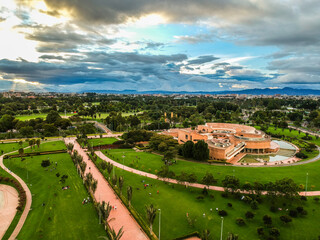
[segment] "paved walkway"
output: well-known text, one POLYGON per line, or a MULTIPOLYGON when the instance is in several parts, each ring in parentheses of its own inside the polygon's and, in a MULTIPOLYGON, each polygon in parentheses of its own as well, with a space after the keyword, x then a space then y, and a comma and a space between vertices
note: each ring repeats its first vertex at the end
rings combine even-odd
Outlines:
MULTIPOLYGON (((166 182, 177 184, 186 185, 192 187, 198 188, 202 188, 207 187, 206 185, 197 183, 181 182, 177 181, 176 179, 164 178, 160 178, 156 175, 145 172, 135 169, 129 167, 115 161, 111 159, 106 156, 100 151, 96 151, 95 153, 103 160, 111 163, 115 166, 124 170, 130 172, 143 176, 150 178, 155 179, 166 182)), ((305 196, 320 196, 320 191, 309 191, 305 192, 301 192, 298 194, 305 196)), ((211 190, 220 191, 224 191, 224 188, 219 186, 209 186, 210 191, 211 190)), ((268 192, 265 191, 261 193, 264 195, 268 192)), ((241 191, 242 193, 246 193, 245 191, 241 191)))
POLYGON ((0 234, 0 238, 1 240, 9 227, 11 223, 14 218, 17 211, 16 209, 18 205, 18 200, 19 198, 17 190, 13 187, 8 185, 0 184, 0 234))
POLYGON ((105 201, 106 203, 109 202, 112 206, 116 206, 116 209, 112 210, 110 214, 109 221, 109 226, 117 231, 123 226, 124 233, 121 239, 124 240, 133 240, 131 239, 140 240, 144 240, 149 239, 143 231, 139 225, 131 215, 127 208, 123 205, 122 201, 116 195, 111 187, 95 165, 88 157, 86 153, 75 140, 75 138, 65 138, 65 142, 74 144, 74 150, 77 150, 79 154, 83 157, 83 161, 87 163, 85 174, 91 171, 92 177, 98 181, 97 188, 94 195, 96 201, 100 202, 105 201))
MULTIPOLYGON (((1 156, 0 157, 0 167, 2 168, 17 180, 21 185, 26 193, 26 204, 23 212, 18 223, 15 228, 9 239, 10 240, 15 240, 18 235, 27 217, 31 207, 32 200, 32 196, 30 191, 28 187, 24 181, 17 175, 9 170, 4 164, 3 161, 3 157, 5 154, 1 156)), ((11 153, 6 153, 9 154, 11 153)))

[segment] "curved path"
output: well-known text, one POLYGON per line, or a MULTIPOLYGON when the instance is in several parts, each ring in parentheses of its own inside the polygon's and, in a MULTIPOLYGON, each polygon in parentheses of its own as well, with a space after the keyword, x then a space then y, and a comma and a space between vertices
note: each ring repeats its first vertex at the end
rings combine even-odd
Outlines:
POLYGON ((11 223, 14 218, 17 211, 16 208, 18 205, 18 200, 19 198, 17 190, 13 187, 8 185, 0 184, 0 234, 0 238, 1 240, 9 227, 11 223))
MULTIPOLYGON (((150 178, 155 179, 166 182, 177 184, 186 185, 192 187, 198 188, 202 188, 207 187, 206 185, 197 183, 181 182, 180 182, 175 179, 165 178, 160 178, 156 175, 145 172, 135 169, 129 167, 115 161, 111 159, 106 156, 100 151, 95 151, 96 155, 106 162, 110 162, 111 163, 115 166, 124 170, 130 172, 143 176, 150 178)), ((300 195, 307 196, 320 196, 320 191, 308 191, 306 192, 304 191, 299 193, 300 195)), ((220 191, 224 191, 224 188, 219 186, 209 186, 210 191, 211 190, 220 191)), ((266 195, 266 192, 262 192, 262 194, 266 195)), ((245 191, 241 191, 242 193, 246 193, 245 191)))
MULTIPOLYGON (((12 172, 4 165, 3 160, 4 155, 9 154, 11 153, 7 153, 1 156, 0 157, 0 167, 2 168, 17 180, 21 185, 26 193, 26 204, 23 212, 19 220, 19 221, 14 230, 9 238, 9 240, 15 240, 18 235, 27 217, 31 207, 32 200, 32 196, 30 191, 27 185, 19 176, 12 172)), ((15 152, 17 151, 12 151, 15 152)))
POLYGON ((145 240, 149 239, 140 226, 131 215, 126 207, 118 197, 103 175, 101 173, 92 161, 88 158, 87 154, 80 146, 75 140, 75 138, 65 138, 65 142, 66 144, 70 143, 74 144, 74 149, 83 157, 83 161, 86 162, 87 166, 85 171, 85 175, 91 171, 92 177, 98 181, 97 188, 94 194, 94 196, 97 202, 103 202, 101 201, 109 202, 112 206, 116 207, 111 212, 109 218, 109 224, 114 230, 118 232, 121 227, 123 226, 124 233, 121 239, 124 240, 133 240, 131 239, 140 240, 145 240))

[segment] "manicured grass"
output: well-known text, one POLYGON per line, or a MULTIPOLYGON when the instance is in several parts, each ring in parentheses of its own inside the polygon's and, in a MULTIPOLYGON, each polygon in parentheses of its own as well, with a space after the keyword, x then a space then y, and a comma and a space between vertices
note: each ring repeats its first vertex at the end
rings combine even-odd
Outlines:
POLYGON ((105 138, 97 138, 89 139, 88 141, 90 146, 95 146, 102 145, 111 144, 115 142, 116 141, 117 141, 119 140, 113 137, 107 137, 105 138))
POLYGON ((10 143, 0 143, 0 154, 2 154, 14 151, 16 151, 20 148, 23 147, 23 148, 28 146, 28 143, 27 143, 23 141, 22 146, 19 145, 18 142, 10 143), (2 152, 3 150, 3 153, 2 152))
MULTIPOLYGON (((272 218, 274 226, 280 230, 280 239, 316 239, 319 234, 317 226, 313 223, 320 220, 320 215, 317 213, 320 206, 311 199, 303 206, 309 213, 306 217, 293 219, 293 222, 285 225, 280 221, 279 217, 286 214, 285 210, 275 213, 269 212, 270 204, 265 200, 263 204, 259 204, 259 209, 253 211, 249 205, 238 199, 231 198, 222 198, 220 192, 211 191, 208 193, 214 195, 214 199, 207 196, 202 200, 195 199, 201 195, 202 189, 188 188, 178 185, 168 184, 141 176, 116 168, 115 175, 124 177, 123 195, 126 196, 126 188, 130 185, 133 189, 132 205, 138 211, 140 215, 146 219, 146 213, 145 206, 153 204, 156 209, 161 209, 161 239, 171 239, 196 231, 201 231, 206 228, 210 230, 213 239, 220 239, 220 234, 221 218, 215 210, 216 208, 226 210, 228 214, 224 219, 223 239, 226 239, 227 233, 230 232, 238 234, 240 239, 259 239, 256 231, 257 227, 263 226, 262 216, 269 214, 272 218), (196 219, 194 227, 189 227, 186 216, 187 212, 191 217, 196 219), (249 221, 245 219, 245 215, 246 211, 251 211, 255 213, 254 219, 249 221), (244 218, 246 222, 245 226, 240 227, 235 222, 238 217, 244 218), (232 208, 228 207, 226 203, 232 203, 232 208), (144 189, 144 184, 149 184, 148 188, 144 189), (214 210, 210 211, 211 207, 214 210)), ((159 210, 153 225, 153 229, 156 235, 158 235, 159 217, 159 210)), ((278 205, 285 209, 291 206, 278 205)), ((105 170, 104 174, 107 178, 108 175, 105 170)), ((97 164, 102 160, 98 159, 97 164)))
MULTIPOLYGON (((21 115, 14 116, 16 117, 14 118, 21 120, 21 121, 25 121, 38 118, 42 118, 45 119, 47 115, 47 113, 39 113, 39 114, 21 115)), ((110 113, 100 113, 100 117, 99 114, 99 113, 96 115, 97 119, 100 118, 105 118, 110 115, 108 114, 110 113)), ((123 115, 124 117, 136 114, 137 113, 129 112, 127 113, 122 113, 122 117, 123 115)), ((73 113, 67 113, 66 116, 69 117, 77 114, 73 113)), ((82 117, 88 120, 92 120, 92 118, 90 117, 82 117)), ((60 116, 64 117, 65 115, 64 113, 60 113, 60 116)))
MULTIPOLYGON (((23 115, 14 116, 16 117, 14 118, 21 120, 21 121, 25 121, 38 118, 42 118, 45 119, 47 115, 47 113, 41 113, 39 114, 23 115)), ((69 117, 75 115, 74 113, 67 113, 66 116, 69 117)), ((66 115, 64 113, 60 113, 60 114, 62 117, 66 115)))
POLYGON ((42 141, 38 148, 37 144, 36 146, 35 144, 32 149, 30 148, 25 149, 24 153, 35 152, 54 151, 57 150, 66 150, 66 147, 63 141, 53 141, 45 142, 47 141, 42 141))
POLYGON ((81 179, 77 174, 76 170, 68 154, 56 154, 49 158, 54 164, 47 168, 40 167, 42 160, 46 160, 47 156, 42 156, 26 157, 24 162, 17 158, 5 160, 5 164, 11 168, 13 172, 17 173, 28 185, 33 195, 32 209, 29 214, 27 219, 17 239, 96 239, 100 236, 106 236, 103 226, 98 224, 98 217, 92 204, 82 205, 82 200, 88 196, 81 179), (69 175, 65 183, 60 183, 59 180, 62 175, 69 175), (62 190, 62 186, 70 186, 69 190, 62 190), (60 177, 55 176, 60 172, 60 177), (54 162, 57 162, 57 166, 55 166, 54 162), (27 176, 27 169, 28 171, 28 179, 27 176))
MULTIPOLYGON (((269 132, 273 134, 279 134, 284 135, 290 137, 295 137, 299 139, 301 139, 303 137, 307 135, 301 131, 299 135, 299 131, 291 129, 292 130, 288 129, 277 128, 270 126, 268 129, 269 132)), ((312 137, 312 140, 308 140, 308 141, 313 143, 319 146, 320 146, 320 138, 317 139, 316 137, 309 134, 310 137, 312 137)), ((261 127, 255 127, 259 129, 261 127)))
MULTIPOLYGON (((308 173, 308 190, 320 190, 320 174, 319 176, 320 161, 305 164, 301 165, 281 167, 253 167, 227 166, 211 165, 204 163, 179 160, 176 160, 177 163, 168 168, 173 171, 178 175, 183 171, 187 173, 195 173, 198 178, 198 183, 207 172, 212 173, 218 180, 217 185, 221 185, 221 180, 223 180, 226 175, 234 175, 240 179, 241 183, 249 182, 252 183, 256 181, 264 183, 281 179, 285 177, 291 178, 298 184, 305 185, 306 179, 306 173, 308 173)), ((154 154, 143 152, 136 152, 131 149, 116 149, 112 150, 105 150, 102 152, 108 152, 108 156, 112 159, 120 163, 124 163, 127 166, 151 173, 156 174, 164 164, 162 160, 162 157, 154 154), (124 160, 123 159, 122 155, 125 155, 124 160)))

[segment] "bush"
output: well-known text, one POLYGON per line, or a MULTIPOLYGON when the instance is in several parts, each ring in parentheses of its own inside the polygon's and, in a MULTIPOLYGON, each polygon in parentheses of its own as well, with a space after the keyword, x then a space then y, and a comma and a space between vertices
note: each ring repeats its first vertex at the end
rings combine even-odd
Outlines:
POLYGON ((270 211, 273 212, 277 212, 278 210, 276 206, 273 205, 270 207, 270 211))
POLYGON ((232 207, 232 203, 227 203, 227 206, 231 208, 232 207))
POLYGON ((204 200, 204 196, 201 195, 196 198, 198 200, 204 200))
POLYGON ((282 215, 281 217, 280 215, 280 220, 285 223, 288 224, 286 223, 292 222, 292 218, 291 217, 286 215, 282 215))
POLYGON ((245 225, 245 222, 243 218, 238 218, 237 217, 236 222, 238 226, 242 226, 245 225))
POLYGON ((289 212, 289 216, 292 216, 290 217, 296 218, 298 216, 298 212, 295 210, 290 210, 289 212))
POLYGON ((222 197, 227 198, 228 197, 228 193, 226 192, 222 192, 221 195, 222 197))
POLYGON ((254 213, 250 212, 252 211, 248 211, 245 213, 245 217, 248 219, 252 219, 254 217, 254 213))
POLYGON ((219 210, 218 213, 219 216, 227 216, 227 212, 224 210, 219 210))
POLYGON ((264 228, 262 227, 258 227, 257 230, 258 235, 260 236, 264 235, 264 228))
POLYGON ((272 228, 269 230, 269 234, 272 236, 276 237, 280 236, 280 231, 276 228, 272 228))
POLYGON ((250 203, 250 207, 254 210, 258 209, 258 202, 255 200, 254 200, 250 203))
POLYGON ((51 163, 50 160, 43 160, 41 163, 42 168, 43 167, 46 167, 50 166, 51 163))
POLYGON ((305 159, 307 158, 307 155, 303 154, 305 153, 299 152, 294 155, 298 158, 305 159))

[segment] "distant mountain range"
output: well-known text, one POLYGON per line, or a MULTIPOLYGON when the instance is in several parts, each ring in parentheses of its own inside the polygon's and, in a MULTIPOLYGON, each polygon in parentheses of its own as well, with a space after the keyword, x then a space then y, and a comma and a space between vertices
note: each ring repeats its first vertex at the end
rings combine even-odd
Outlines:
POLYGON ((192 92, 182 91, 148 91, 126 90, 119 91, 115 90, 90 90, 85 92, 89 92, 104 93, 117 94, 164 94, 168 95, 173 94, 196 94, 194 95, 203 94, 219 95, 232 94, 236 94, 259 95, 273 95, 277 94, 286 95, 295 95, 299 96, 312 95, 320 95, 320 90, 306 89, 297 89, 286 87, 285 88, 279 89, 269 89, 271 88, 260 89, 254 88, 256 89, 249 89, 234 91, 196 91, 192 92))

